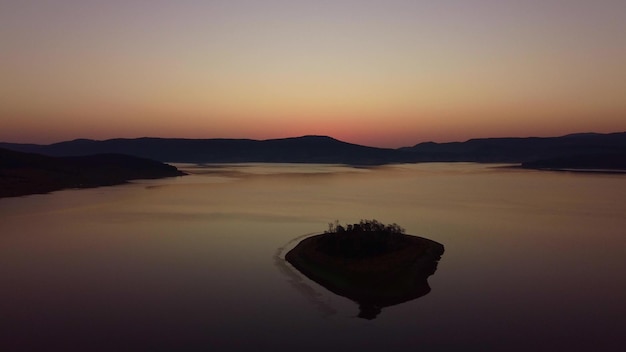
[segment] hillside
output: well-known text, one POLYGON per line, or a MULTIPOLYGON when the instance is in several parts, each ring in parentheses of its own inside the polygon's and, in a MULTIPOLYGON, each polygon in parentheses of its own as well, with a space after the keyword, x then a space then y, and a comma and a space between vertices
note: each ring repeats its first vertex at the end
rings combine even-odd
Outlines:
POLYGON ((34 152, 54 156, 72 156, 103 153, 122 153, 167 162, 192 162, 215 163, 254 162, 328 163, 363 164, 380 164, 403 161, 412 158, 411 154, 389 149, 362 146, 348 143, 324 136, 305 136, 292 138, 264 140, 236 139, 175 139, 157 138, 115 139, 100 141, 82 139, 47 145, 19 144, 0 144, 1 147, 28 152, 34 152))
POLYGON ((20 196, 29 194, 44 193, 67 188, 83 188, 121 184, 134 179, 149 179, 184 175, 177 168, 156 161, 118 154, 105 154, 75 157, 53 157, 36 154, 18 152, 4 149, 0 149, 0 197, 20 196))
POLYGON ((608 134, 586 133, 569 135, 558 137, 499 138, 472 139, 465 142, 437 143, 432 142, 422 143, 412 146, 398 149, 419 155, 420 159, 425 159, 431 161, 460 161, 498 163, 520 163, 553 158, 611 154, 622 153, 626 152, 626 132, 608 134))
POLYGON ((0 147, 25 152, 38 153, 53 156, 73 156, 108 153, 118 153, 167 162, 216 163, 261 162, 300 163, 338 163, 356 165, 378 165, 392 163, 441 162, 521 163, 547 159, 567 157, 583 157, 587 155, 605 155, 626 154, 626 132, 606 134, 589 133, 568 135, 559 137, 499 138, 473 139, 463 142, 440 143, 428 142, 409 147, 390 149, 364 146, 343 142, 326 136, 308 136, 279 139, 262 140, 240 139, 179 139, 157 138, 113 139, 101 141, 81 139, 47 145, 0 143, 0 147))

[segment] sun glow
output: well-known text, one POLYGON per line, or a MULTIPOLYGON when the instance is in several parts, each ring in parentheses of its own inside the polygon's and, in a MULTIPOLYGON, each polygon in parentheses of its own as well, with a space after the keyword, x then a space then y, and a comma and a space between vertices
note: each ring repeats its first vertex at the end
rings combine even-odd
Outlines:
POLYGON ((0 88, 0 141, 51 142, 67 139, 155 136, 200 138, 227 137, 264 139, 307 134, 326 134, 355 143, 395 147, 429 140, 446 141, 491 136, 555 135, 585 131, 605 132, 626 130, 626 70, 622 67, 626 59, 626 25, 620 15, 626 8, 622 3, 571 1, 566 9, 549 0, 541 5, 508 1, 480 1, 470 4, 445 2, 434 4, 383 1, 321 3, 270 1, 261 6, 253 1, 194 3, 147 2, 86 4, 72 0, 63 0, 54 6, 34 1, 8 2, 0 13, 0 36, 4 49, 0 88))

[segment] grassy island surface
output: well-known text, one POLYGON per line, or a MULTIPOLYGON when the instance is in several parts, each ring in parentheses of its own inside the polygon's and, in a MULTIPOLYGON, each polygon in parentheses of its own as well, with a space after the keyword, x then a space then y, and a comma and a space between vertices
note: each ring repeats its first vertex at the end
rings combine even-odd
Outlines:
POLYGON ((336 223, 329 226, 329 230, 322 234, 309 237, 301 241, 297 246, 287 253, 285 259, 304 275, 333 292, 357 302, 360 306, 360 317, 372 319, 385 307, 405 302, 422 296, 431 291, 426 279, 436 271, 437 263, 444 251, 444 246, 434 241, 424 238, 405 234, 403 229, 396 224, 385 225, 375 220, 363 220, 359 223, 344 227, 336 223))

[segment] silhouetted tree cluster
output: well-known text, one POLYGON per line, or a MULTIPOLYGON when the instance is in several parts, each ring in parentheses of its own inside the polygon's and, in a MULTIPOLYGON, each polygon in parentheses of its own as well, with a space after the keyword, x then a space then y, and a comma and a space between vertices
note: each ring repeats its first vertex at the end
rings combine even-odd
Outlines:
POLYGON ((349 224, 344 227, 337 221, 330 223, 323 239, 320 243, 320 250, 328 254, 350 258, 361 258, 381 254, 398 249, 403 245, 404 229, 395 223, 386 225, 376 220, 361 220, 359 223, 349 224))

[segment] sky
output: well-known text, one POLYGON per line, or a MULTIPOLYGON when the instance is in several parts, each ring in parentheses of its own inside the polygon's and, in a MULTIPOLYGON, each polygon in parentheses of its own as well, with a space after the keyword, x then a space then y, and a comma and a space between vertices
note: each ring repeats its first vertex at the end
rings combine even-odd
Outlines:
POLYGON ((291 0, 168 1, 164 0, 1 0, 0 9, 0 142, 50 143, 79 138, 104 139, 123 137, 243 138, 262 139, 325 134, 348 142, 381 147, 401 147, 427 141, 463 141, 471 138, 517 136, 553 136, 582 132, 626 132, 626 0, 461 0, 457 1, 291 0))

